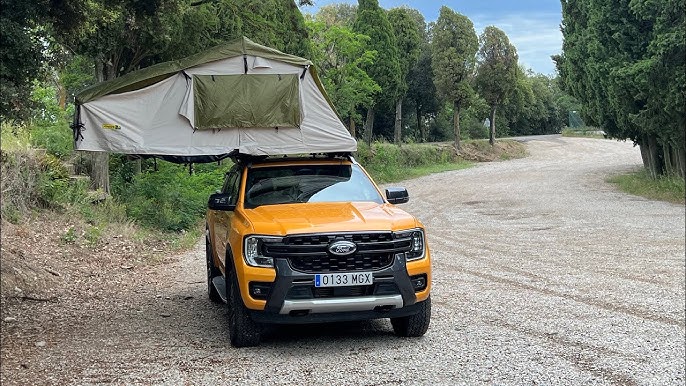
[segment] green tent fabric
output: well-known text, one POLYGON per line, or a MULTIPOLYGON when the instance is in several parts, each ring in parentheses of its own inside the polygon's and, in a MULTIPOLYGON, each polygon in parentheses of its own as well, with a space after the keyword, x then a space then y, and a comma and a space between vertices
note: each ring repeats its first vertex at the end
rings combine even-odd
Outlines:
MULTIPOLYGON (((312 66, 312 61, 296 56, 283 53, 275 49, 258 44, 245 37, 242 37, 231 42, 217 46, 200 53, 182 59, 156 64, 105 82, 98 83, 79 92, 76 97, 77 103, 82 104, 105 95, 121 93, 140 89, 165 79, 185 69, 218 60, 245 55, 252 55, 300 66, 312 66)), ((320 89, 324 88, 318 85, 320 89)))
POLYGON ((298 127, 301 121, 299 95, 299 85, 298 76, 293 74, 243 74, 241 75, 193 75, 195 122, 195 129, 249 128, 298 127))

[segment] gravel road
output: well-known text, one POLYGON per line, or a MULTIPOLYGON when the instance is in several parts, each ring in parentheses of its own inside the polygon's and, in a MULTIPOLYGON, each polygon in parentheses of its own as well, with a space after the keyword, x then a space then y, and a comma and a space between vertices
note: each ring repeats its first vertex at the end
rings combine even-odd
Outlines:
POLYGON ((170 258, 157 265, 132 269, 127 283, 87 303, 36 304, 52 316, 63 307, 62 316, 45 318, 41 331, 26 331, 26 343, 12 341, 13 352, 2 366, 2 384, 256 384, 322 385, 457 384, 560 384, 677 385, 685 383, 685 216, 684 206, 646 200, 617 192, 605 177, 640 166, 640 152, 629 144, 605 140, 551 137, 528 140, 529 158, 483 164, 470 169, 433 175, 404 182, 412 199, 403 207, 425 222, 434 261, 433 317, 428 333, 422 339, 396 339, 387 320, 358 323, 270 328, 260 348, 236 349, 229 347, 225 308, 211 304, 205 296, 203 244, 186 254, 170 258))

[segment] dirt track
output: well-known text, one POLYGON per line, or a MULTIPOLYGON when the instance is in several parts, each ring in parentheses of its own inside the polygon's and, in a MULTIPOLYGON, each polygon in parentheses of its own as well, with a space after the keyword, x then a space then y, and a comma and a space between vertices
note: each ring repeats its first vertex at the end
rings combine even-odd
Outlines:
POLYGON ((24 317, 29 323, 3 323, 2 384, 310 384, 684 384, 685 282, 684 207, 625 195, 603 181, 608 176, 640 165, 640 154, 630 144, 601 140, 546 137, 528 142, 530 158, 484 164, 471 169, 434 175, 404 182, 412 197, 405 209, 419 216, 427 227, 434 263, 433 319, 428 334, 419 340, 394 338, 388 320, 309 327, 285 327, 270 329, 260 348, 234 349, 229 346, 225 309, 206 300, 202 244, 189 253, 168 259, 164 264, 129 270, 127 284, 94 294, 88 304, 68 300, 31 305, 38 315, 24 317))

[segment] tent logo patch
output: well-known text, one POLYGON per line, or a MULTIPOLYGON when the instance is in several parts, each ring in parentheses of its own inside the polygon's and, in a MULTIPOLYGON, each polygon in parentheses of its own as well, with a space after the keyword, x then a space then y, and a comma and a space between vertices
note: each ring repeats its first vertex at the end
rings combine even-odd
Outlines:
POLYGON ((114 130, 121 130, 121 126, 120 126, 116 124, 103 124, 102 127, 103 129, 114 130))

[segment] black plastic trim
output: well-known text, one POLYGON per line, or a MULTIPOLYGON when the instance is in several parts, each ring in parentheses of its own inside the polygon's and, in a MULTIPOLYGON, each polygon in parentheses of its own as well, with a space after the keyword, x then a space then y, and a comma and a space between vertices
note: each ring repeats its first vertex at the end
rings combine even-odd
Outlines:
POLYGON ((384 318, 394 318, 408 316, 416 314, 421 311, 421 307, 424 302, 415 302, 415 303, 399 308, 386 311, 362 311, 350 312, 309 314, 298 316, 284 315, 276 313, 249 310, 250 315, 253 320, 260 323, 279 324, 306 324, 366 320, 384 318))
MULTIPOLYGON (((259 313, 264 313, 278 315, 291 288, 295 286, 300 285, 305 281, 314 281, 314 274, 303 273, 293 270, 286 259, 275 258, 276 279, 273 285, 266 304, 264 311, 256 311, 259 313)), ((373 272, 374 283, 389 282, 394 282, 397 286, 403 299, 403 309, 408 306, 416 303, 416 295, 409 277, 407 273, 406 264, 404 257, 395 256, 393 264, 386 268, 373 272)), ((387 316, 377 316, 380 317, 389 317, 387 316)))

